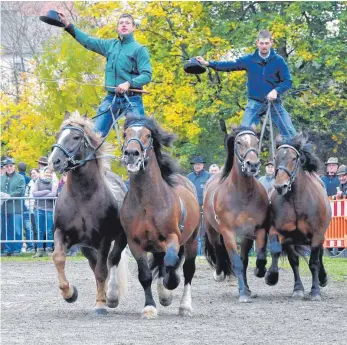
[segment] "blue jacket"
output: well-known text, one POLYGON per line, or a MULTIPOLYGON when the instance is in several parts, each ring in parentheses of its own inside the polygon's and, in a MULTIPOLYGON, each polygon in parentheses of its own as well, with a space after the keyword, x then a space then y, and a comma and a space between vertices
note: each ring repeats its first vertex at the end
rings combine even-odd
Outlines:
POLYGON ((321 178, 325 186, 328 196, 332 196, 336 195, 337 191, 336 187, 340 187, 340 182, 337 176, 335 175, 332 176, 326 175, 322 177, 321 178))
POLYGON ((209 66, 218 71, 239 71, 243 70, 247 71, 247 75, 248 79, 247 83, 248 91, 248 97, 257 101, 264 102, 268 93, 274 89, 278 92, 279 96, 292 87, 292 82, 289 70, 285 60, 272 49, 271 49, 269 57, 265 59, 260 56, 257 48, 254 54, 245 55, 234 61, 216 62, 218 61, 210 61, 209 66))
POLYGON ((203 194, 204 186, 207 181, 210 177, 211 175, 207 171, 203 170, 202 171, 198 173, 192 172, 187 175, 187 177, 194 185, 197 191, 198 200, 201 207, 203 204, 203 194))

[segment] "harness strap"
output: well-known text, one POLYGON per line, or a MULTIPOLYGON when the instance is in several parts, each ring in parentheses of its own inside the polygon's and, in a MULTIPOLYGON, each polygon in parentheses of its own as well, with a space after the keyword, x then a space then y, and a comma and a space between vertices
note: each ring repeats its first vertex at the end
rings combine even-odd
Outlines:
POLYGON ((184 230, 184 223, 186 216, 186 210, 183 202, 181 198, 179 197, 181 212, 180 220, 179 224, 179 228, 181 232, 181 234, 184 230))

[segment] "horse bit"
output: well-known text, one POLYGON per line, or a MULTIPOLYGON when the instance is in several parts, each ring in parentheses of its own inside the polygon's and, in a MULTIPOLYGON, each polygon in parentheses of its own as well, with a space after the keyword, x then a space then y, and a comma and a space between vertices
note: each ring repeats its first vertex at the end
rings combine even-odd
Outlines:
POLYGON ((275 177, 280 169, 284 171, 288 174, 289 178, 288 187, 288 191, 290 191, 298 170, 299 166, 299 159, 300 155, 299 151, 292 146, 287 144, 285 144, 278 147, 277 151, 278 151, 282 148, 289 148, 293 150, 297 154, 295 167, 294 168, 292 171, 290 171, 284 166, 279 166, 276 168, 275 177))
POLYGON ((247 164, 245 159, 248 153, 253 152, 255 152, 258 158, 259 153, 257 149, 253 148, 251 148, 247 149, 245 153, 241 156, 237 143, 237 139, 241 136, 246 134, 250 134, 251 135, 256 136, 252 131, 246 130, 245 131, 241 131, 241 132, 237 134, 234 140, 234 152, 241 166, 242 173, 243 172, 245 172, 247 167, 246 168, 246 164, 247 164))
POLYGON ((68 164, 64 167, 64 171, 67 172, 85 164, 86 162, 97 158, 93 157, 104 141, 102 141, 100 145, 96 148, 94 147, 88 138, 85 134, 84 130, 78 127, 72 126, 67 126, 62 128, 62 132, 63 131, 67 129, 70 129, 79 131, 83 136, 81 139, 80 143, 77 147, 76 149, 71 152, 67 151, 65 147, 61 145, 56 143, 57 144, 52 145, 52 149, 56 147, 63 151, 63 152, 67 157, 66 161, 64 161, 68 164), (86 149, 89 145, 93 150, 85 159, 79 160, 75 160, 75 156, 82 146, 86 149))
MULTIPOLYGON (((135 137, 130 138, 123 147, 122 149, 123 155, 122 159, 123 163, 125 159, 124 156, 124 152, 128 146, 131 141, 136 141, 140 146, 142 151, 141 154, 141 167, 144 171, 145 169, 145 162, 149 160, 150 157, 147 154, 147 150, 149 150, 153 148, 153 140, 152 136, 151 136, 149 144, 145 147, 141 141, 142 140, 138 139, 135 135, 135 137)), ((127 128, 136 127, 143 127, 143 125, 137 124, 136 123, 131 125, 127 128)))

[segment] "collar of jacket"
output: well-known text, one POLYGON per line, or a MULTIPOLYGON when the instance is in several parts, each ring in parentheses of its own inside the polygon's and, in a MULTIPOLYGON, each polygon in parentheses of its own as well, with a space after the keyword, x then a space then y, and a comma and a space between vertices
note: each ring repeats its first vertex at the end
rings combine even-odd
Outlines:
POLYGON ((268 57, 268 58, 265 59, 260 57, 259 50, 257 48, 252 57, 252 60, 258 63, 262 63, 264 60, 267 63, 273 59, 274 57, 275 59, 276 54, 275 50, 272 48, 270 49, 270 53, 268 57))
POLYGON ((200 175, 204 174, 205 170, 203 168, 202 170, 198 172, 194 171, 194 172, 196 176, 200 176, 200 175))
POLYGON ((135 33, 132 33, 122 36, 119 35, 118 37, 122 44, 125 44, 130 43, 134 41, 135 41, 134 34, 135 33))

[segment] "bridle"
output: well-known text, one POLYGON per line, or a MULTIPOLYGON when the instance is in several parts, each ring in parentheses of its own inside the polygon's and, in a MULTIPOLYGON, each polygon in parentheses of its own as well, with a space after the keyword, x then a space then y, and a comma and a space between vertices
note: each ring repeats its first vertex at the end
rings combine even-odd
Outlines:
POLYGON ((234 140, 234 153, 236 156, 241 167, 242 172, 245 172, 247 167, 246 164, 246 156, 251 152, 255 152, 255 153, 257 157, 259 156, 259 152, 258 150, 254 148, 250 148, 246 150, 246 152, 242 155, 241 155, 238 147, 237 140, 240 136, 247 134, 248 134, 252 135, 256 137, 256 136, 253 132, 248 130, 244 130, 237 134, 234 140))
POLYGON ((85 134, 84 130, 78 127, 74 126, 67 126, 62 128, 62 131, 69 129, 76 130, 82 134, 79 145, 74 150, 69 152, 65 147, 57 143, 52 145, 52 149, 57 148, 61 150, 65 154, 67 158, 64 163, 65 163, 65 168, 64 166, 63 171, 67 172, 83 165, 87 162, 93 160, 99 157, 94 156, 96 152, 100 147, 104 141, 96 147, 92 144, 90 140, 85 134), (84 157, 86 154, 86 150, 89 146, 92 150, 86 158, 79 160, 75 159, 76 154, 84 149, 84 157))
MULTIPOLYGON (((136 141, 139 145, 141 149, 141 169, 145 171, 145 162, 147 162, 150 158, 150 156, 146 153, 153 148, 153 139, 151 135, 151 137, 148 145, 144 146, 140 139, 137 138, 135 133, 135 136, 131 137, 127 142, 123 144, 122 151, 123 155, 122 159, 124 163, 124 159, 125 161, 124 153, 128 146, 131 141, 136 141)), ((133 124, 126 128, 137 127, 145 127, 141 124, 140 124, 134 123, 136 124, 133 124)))
POLYGON ((291 171, 284 166, 281 166, 281 165, 276 168, 275 175, 276 176, 279 170, 283 170, 284 171, 288 174, 289 178, 288 185, 288 191, 290 191, 292 187, 292 185, 294 181, 299 167, 300 161, 299 156, 300 158, 300 154, 299 151, 292 146, 287 144, 285 144, 278 147, 277 152, 281 149, 284 148, 288 148, 293 150, 296 154, 297 155, 296 160, 295 166, 293 170, 291 171))

